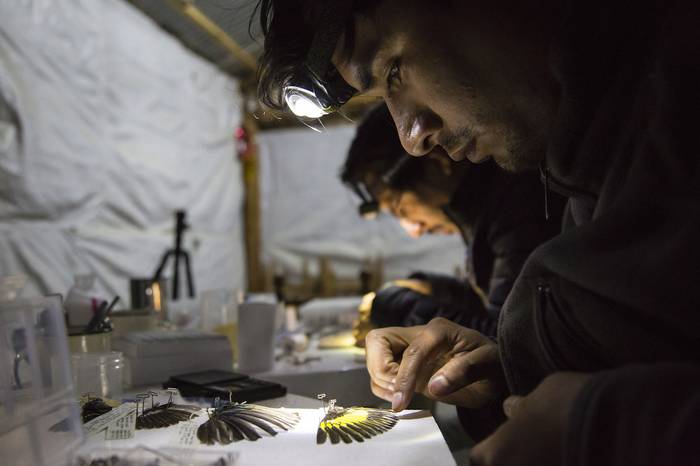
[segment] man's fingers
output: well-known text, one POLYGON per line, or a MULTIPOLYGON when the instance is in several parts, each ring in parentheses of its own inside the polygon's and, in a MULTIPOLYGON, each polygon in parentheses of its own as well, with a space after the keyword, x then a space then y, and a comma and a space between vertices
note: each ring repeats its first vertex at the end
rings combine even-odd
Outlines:
POLYGON ((488 379, 493 380, 500 378, 501 371, 497 346, 493 344, 487 344, 469 351, 465 351, 455 355, 433 375, 428 383, 428 392, 435 397, 443 397, 477 381, 488 379))
POLYGON ((373 382, 385 389, 394 390, 393 380, 397 377, 399 369, 399 364, 398 360, 401 354, 408 345, 413 336, 418 333, 424 326, 416 326, 418 327, 400 328, 396 327, 392 328, 376 329, 368 333, 365 340, 366 344, 367 364, 368 371, 373 382))
POLYGON ((392 404, 392 409, 400 411, 406 408, 410 402, 416 387, 418 376, 425 373, 428 368, 431 356, 439 347, 444 346, 447 341, 447 336, 445 330, 444 319, 434 319, 419 333, 413 339, 403 353, 402 358, 395 381, 396 392, 392 404))
POLYGON ((392 380, 398 372, 398 363, 395 359, 394 352, 391 342, 386 336, 386 330, 373 330, 367 334, 365 341, 366 346, 367 364, 367 368, 371 378, 376 383, 381 384, 384 388, 388 388, 392 380))
POLYGON ((374 395, 386 401, 391 402, 393 398, 394 392, 393 390, 388 390, 375 383, 371 380, 371 390, 374 395))
POLYGON ((522 404, 523 398, 522 396, 517 396, 513 395, 504 400, 503 404, 503 408, 504 412, 508 418, 513 418, 518 410, 519 410, 522 404))
MULTIPOLYGON (((386 389, 393 390, 394 386, 393 381, 398 373, 399 367, 399 363, 393 360, 386 358, 376 364, 374 370, 369 372, 371 377, 374 382, 386 389)), ((369 368, 369 361, 368 363, 368 370, 369 368)))

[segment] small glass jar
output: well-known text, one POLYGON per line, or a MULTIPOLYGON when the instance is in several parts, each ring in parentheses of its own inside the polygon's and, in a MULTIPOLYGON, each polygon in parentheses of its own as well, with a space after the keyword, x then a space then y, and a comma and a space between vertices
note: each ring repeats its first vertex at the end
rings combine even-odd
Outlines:
POLYGON ((79 395, 86 394, 107 398, 119 398, 128 382, 128 373, 125 359, 121 352, 111 351, 98 353, 76 353, 71 355, 73 380, 76 391, 79 395))

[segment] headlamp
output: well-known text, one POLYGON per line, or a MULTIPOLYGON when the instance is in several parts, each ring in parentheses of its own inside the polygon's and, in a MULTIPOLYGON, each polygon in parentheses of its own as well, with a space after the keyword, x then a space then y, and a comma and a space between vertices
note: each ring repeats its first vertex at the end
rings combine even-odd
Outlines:
MULTIPOLYGON (((375 219, 380 212, 380 205, 370 188, 364 181, 358 180, 347 182, 352 190, 356 193, 361 200, 358 210, 361 217, 365 219, 375 219)), ((380 175, 381 184, 390 187, 397 175, 406 164, 412 157, 407 153, 403 153, 385 172, 380 175)))
POLYGON ((337 110, 344 105, 357 91, 345 82, 331 63, 331 57, 348 21, 351 17, 353 2, 346 0, 327 0, 322 7, 317 24, 317 28, 311 43, 307 57, 303 66, 288 82, 283 89, 284 99, 290 111, 299 117, 312 118, 318 118, 337 110))
POLYGON ((306 76, 300 76, 290 82, 284 89, 284 98, 289 110, 297 116, 315 119, 334 112, 347 102, 357 92, 350 86, 333 69, 332 77, 324 81, 319 78, 309 69, 304 67, 306 76))
POLYGON ((364 182, 360 181, 350 181, 348 183, 353 191, 356 193, 361 200, 361 203, 358 208, 358 211, 361 217, 367 220, 373 219, 377 217, 380 211, 380 206, 378 201, 374 197, 364 182))
POLYGON ((372 220, 377 218, 380 209, 379 205, 377 201, 366 201, 361 203, 358 209, 360 216, 366 220, 372 220))
POLYGON ((313 92, 297 86, 287 86, 284 91, 284 97, 287 105, 291 112, 300 117, 316 119, 328 113, 313 92))

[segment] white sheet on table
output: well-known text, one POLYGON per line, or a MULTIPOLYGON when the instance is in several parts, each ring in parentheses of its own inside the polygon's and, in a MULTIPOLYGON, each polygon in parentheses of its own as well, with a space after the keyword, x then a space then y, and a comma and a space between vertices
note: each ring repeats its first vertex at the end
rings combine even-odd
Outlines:
MULTIPOLYGON (((225 446, 202 446, 195 437, 193 448, 212 451, 237 451, 240 455, 236 466, 250 466, 269 465, 292 466, 320 465, 327 466, 365 466, 369 465, 396 466, 422 466, 429 465, 450 466, 456 464, 432 416, 426 411, 407 411, 399 414, 401 419, 393 429, 362 443, 340 444, 333 445, 328 441, 322 445, 316 445, 316 433, 322 414, 321 408, 292 410, 300 413, 301 419, 293 431, 280 433, 275 437, 266 436, 254 442, 242 441, 225 446)), ((94 437, 89 440, 91 445, 107 444, 111 447, 120 448, 142 444, 152 448, 181 446, 178 441, 184 425, 180 424, 165 429, 153 430, 139 430, 134 439, 103 442, 94 437)), ((201 415, 190 423, 200 424, 206 420, 206 415, 201 415)))

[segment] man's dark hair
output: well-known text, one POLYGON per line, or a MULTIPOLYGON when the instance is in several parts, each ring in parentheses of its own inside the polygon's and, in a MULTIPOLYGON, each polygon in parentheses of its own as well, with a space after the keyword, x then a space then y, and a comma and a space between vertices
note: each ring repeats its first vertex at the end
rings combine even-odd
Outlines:
MULTIPOLYGON (((340 178, 346 184, 364 183, 371 190, 374 185, 374 190, 386 188, 399 192, 411 191, 419 195, 430 195, 432 190, 441 188, 446 176, 439 162, 430 156, 412 157, 406 152, 401 144, 396 128, 386 105, 380 104, 369 111, 358 127, 350 148, 344 165, 341 169, 340 178), (387 173, 391 173, 391 177, 386 177, 387 173)), ((371 193, 376 196, 377 192, 371 193)))
MULTIPOLYGON (((322 25, 321 14, 331 0, 260 0, 256 8, 260 13, 260 23, 264 38, 264 48, 258 71, 258 96, 261 102, 272 109, 285 110, 284 88, 294 77, 305 73, 304 67, 314 35, 322 25)), ((354 40, 354 15, 367 12, 378 1, 366 0, 340 0, 353 3, 344 30, 343 57, 351 57, 354 40)))

